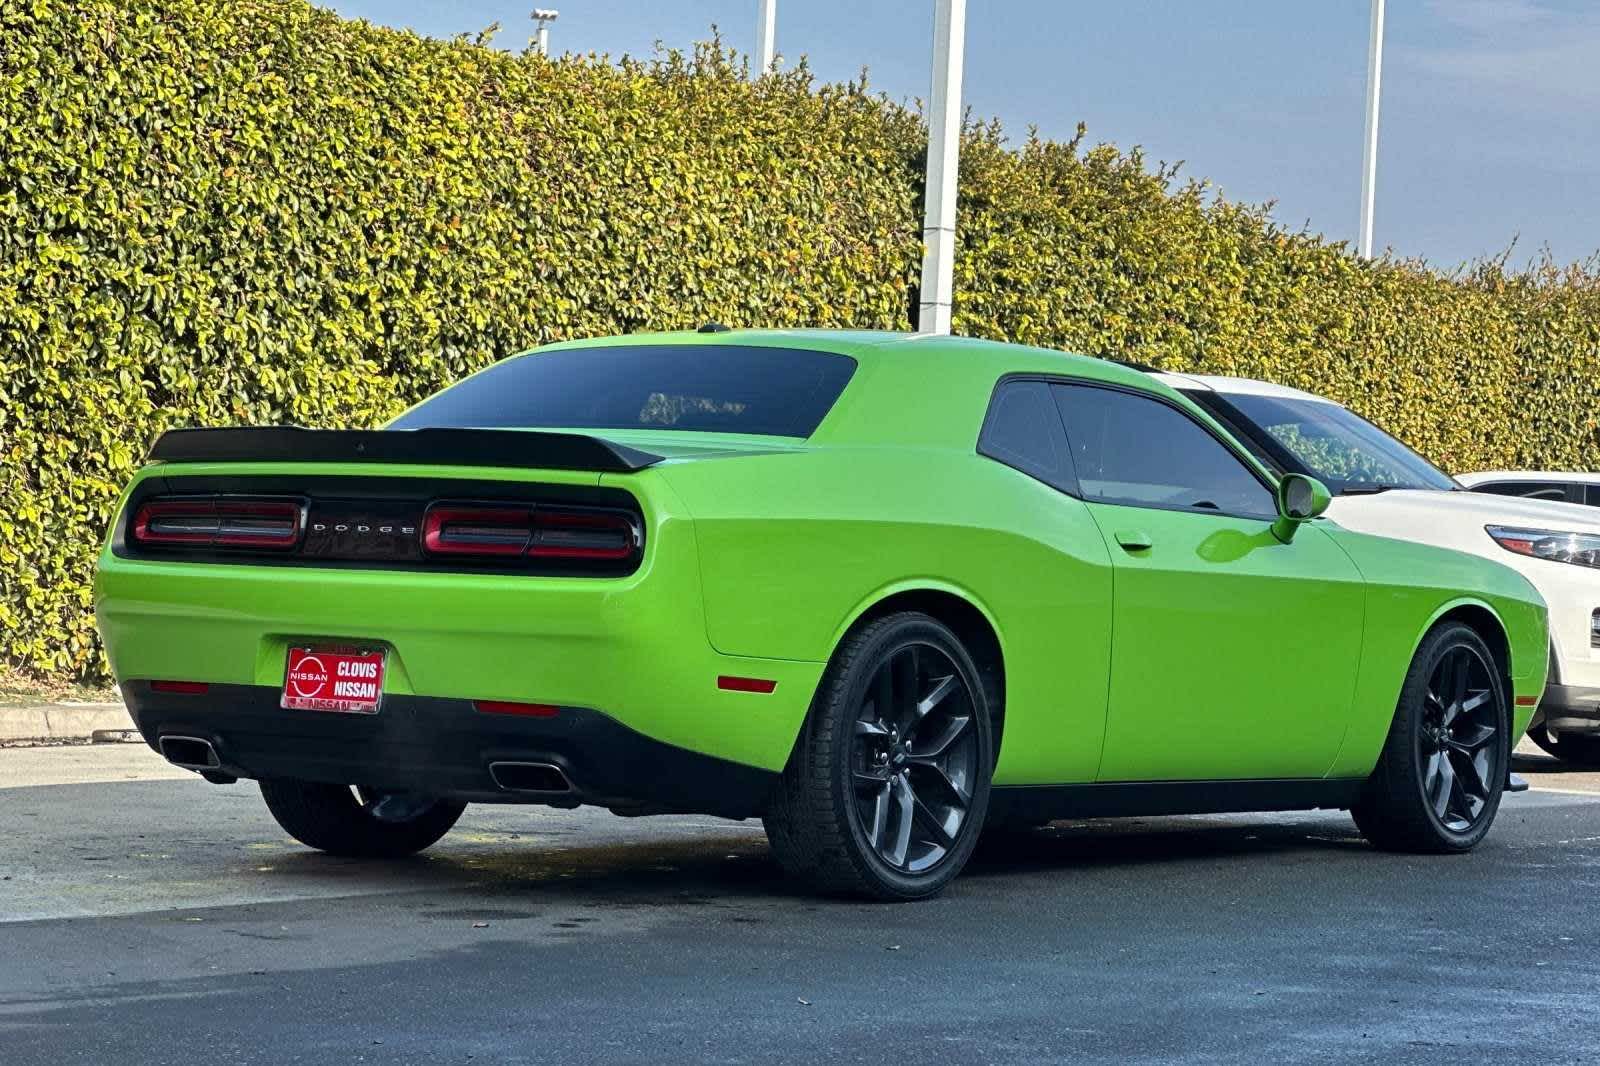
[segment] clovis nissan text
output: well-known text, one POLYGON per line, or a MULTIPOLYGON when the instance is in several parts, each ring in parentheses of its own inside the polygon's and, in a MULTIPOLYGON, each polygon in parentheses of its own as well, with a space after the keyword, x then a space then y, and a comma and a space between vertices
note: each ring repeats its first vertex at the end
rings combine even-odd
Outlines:
POLYGON ((776 857, 792 876, 819 890, 902 900, 934 894, 959 873, 984 828, 1070 816, 1345 807, 1377 846, 1436 853, 1471 849, 1488 831, 1508 782, 1509 757, 1544 689, 1549 650, 1544 600, 1521 575, 1487 558, 1350 531, 1324 516, 1329 490, 1303 472, 1275 476, 1206 411, 1161 381, 1113 362, 969 339, 872 333, 708 329, 557 344, 502 361, 424 401, 383 430, 197 429, 167 432, 128 488, 99 562, 95 610, 112 666, 143 737, 169 760, 220 784, 254 778, 281 826, 310 847, 359 856, 406 856, 439 840, 470 802, 597 804, 625 814, 684 812, 763 819, 776 857))

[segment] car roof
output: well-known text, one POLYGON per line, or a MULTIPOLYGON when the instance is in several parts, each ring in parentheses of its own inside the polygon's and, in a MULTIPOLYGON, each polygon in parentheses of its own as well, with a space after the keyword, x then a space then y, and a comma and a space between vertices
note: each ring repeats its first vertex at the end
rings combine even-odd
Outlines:
POLYGON ((1325 403, 1334 406, 1340 406, 1334 401, 1319 395, 1290 387, 1255 379, 1228 376, 1183 374, 1163 371, 1153 371, 1151 376, 1181 391, 1212 391, 1226 394, 1251 395, 1325 403))
POLYGON ((1009 373, 1052 373, 1126 385, 1159 393, 1166 392, 1164 381, 1151 388, 1152 375, 1120 362, 1057 350, 953 335, 886 331, 813 329, 722 329, 712 332, 688 331, 643 333, 560 342, 541 347, 528 354, 572 348, 651 344, 680 345, 704 344, 799 348, 849 355, 863 365, 906 367, 950 374, 952 383, 960 378, 1009 373))

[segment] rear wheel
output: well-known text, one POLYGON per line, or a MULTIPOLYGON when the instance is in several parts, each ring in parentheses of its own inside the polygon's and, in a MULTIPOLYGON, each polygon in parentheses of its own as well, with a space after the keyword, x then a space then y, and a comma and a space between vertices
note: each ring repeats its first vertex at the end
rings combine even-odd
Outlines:
POLYGON ((466 807, 464 803, 407 792, 384 792, 365 788, 283 779, 263 779, 259 786, 269 810, 283 830, 305 845, 334 855, 367 858, 399 858, 425 850, 451 829, 466 807))
POLYGON ((1457 852, 1472 849, 1486 834, 1496 814, 1507 777, 1510 747, 1510 718, 1504 685, 1489 649, 1473 629, 1458 623, 1446 623, 1431 632, 1418 650, 1406 678, 1391 728, 1379 761, 1352 813, 1363 834, 1380 848, 1422 852, 1457 852))
POLYGON ((989 699, 971 656, 948 628, 927 615, 907 611, 880 618, 846 639, 823 678, 810 716, 764 820, 774 854, 786 872, 821 890, 888 900, 918 899, 936 894, 957 875, 970 856, 985 820, 994 757, 989 699))
POLYGON ((1542 725, 1528 729, 1528 736, 1544 751, 1563 761, 1582 768, 1600 768, 1600 736, 1568 733, 1553 733, 1542 725))

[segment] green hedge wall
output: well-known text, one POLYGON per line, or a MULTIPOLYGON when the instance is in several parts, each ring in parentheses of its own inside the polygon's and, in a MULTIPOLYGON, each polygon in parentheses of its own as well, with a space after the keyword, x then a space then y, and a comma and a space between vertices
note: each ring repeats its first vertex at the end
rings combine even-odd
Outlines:
MULTIPOLYGON (((118 492, 162 428, 201 423, 370 424, 492 359, 555 339, 702 323, 907 328, 917 271, 922 133, 917 115, 854 86, 814 86, 804 69, 749 85, 735 59, 715 46, 641 63, 512 55, 475 42, 430 40, 342 19, 297 0, 0 0, 0 660, 58 680, 104 677, 89 610, 92 559, 118 492)), ((1360 264, 1341 247, 1273 227, 1260 210, 1211 200, 1205 189, 1111 149, 1035 141, 1009 149, 996 127, 973 128, 965 145, 956 331, 1189 368, 1256 375, 1316 389, 1352 404, 1448 467, 1593 463, 1600 283, 1581 270, 1509 274, 1495 263, 1449 278, 1408 263, 1360 264)))

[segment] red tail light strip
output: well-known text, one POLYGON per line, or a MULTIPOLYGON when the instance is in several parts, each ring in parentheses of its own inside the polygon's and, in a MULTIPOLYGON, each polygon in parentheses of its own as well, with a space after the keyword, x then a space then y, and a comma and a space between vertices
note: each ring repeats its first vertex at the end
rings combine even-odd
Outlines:
POLYGON ((642 539, 635 517, 615 510, 566 507, 480 505, 467 503, 435 503, 428 508, 423 521, 423 546, 429 554, 463 556, 528 556, 533 558, 608 561, 627 561, 638 549, 642 539))
POLYGON ((491 507, 436 504, 428 509, 423 522, 423 544, 428 553, 439 555, 517 556, 525 553, 534 534, 531 509, 527 507, 491 507))
POLYGON ((139 505, 131 526, 132 539, 142 545, 234 547, 286 550, 298 544, 304 527, 305 503, 297 499, 215 497, 157 499, 139 505))
POLYGON ((638 539, 634 521, 628 516, 616 512, 536 509, 534 537, 529 554, 536 557, 617 560, 626 559, 635 551, 638 539))

